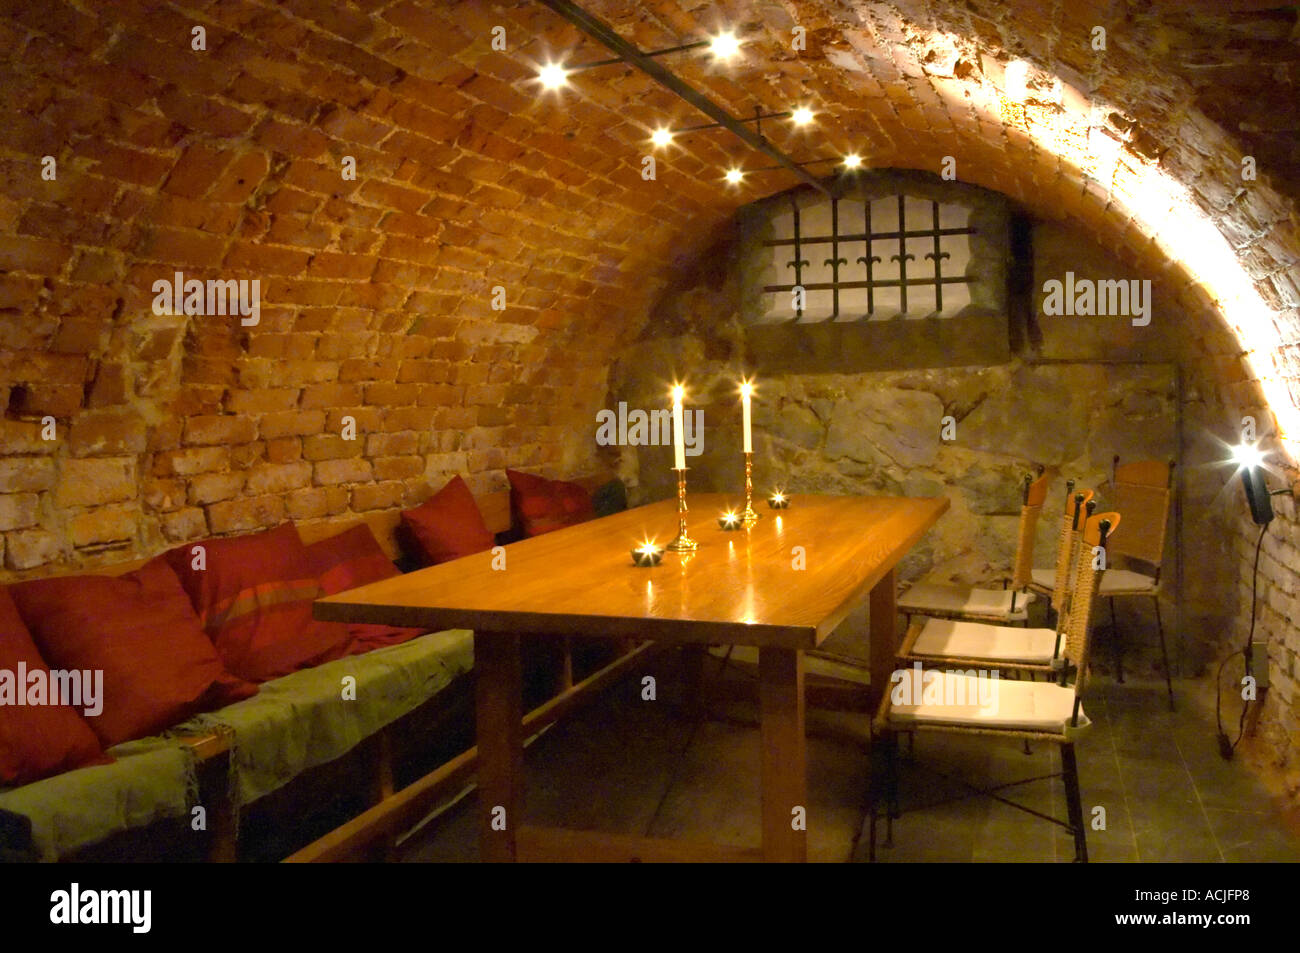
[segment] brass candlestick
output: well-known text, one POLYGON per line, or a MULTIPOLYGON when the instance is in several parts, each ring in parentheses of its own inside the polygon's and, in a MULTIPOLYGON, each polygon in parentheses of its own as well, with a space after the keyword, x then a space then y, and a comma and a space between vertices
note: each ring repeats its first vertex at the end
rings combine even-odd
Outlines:
POLYGON ((686 518, 687 509, 686 496, 686 467, 674 468, 677 475, 678 483, 677 488, 678 510, 678 533, 676 538, 665 546, 666 550, 678 552, 693 552, 699 544, 689 537, 686 518))
POLYGON ((761 518, 761 514, 755 512, 752 506, 752 452, 746 450, 744 454, 745 458, 745 507, 741 515, 741 520, 745 525, 749 525, 761 518))

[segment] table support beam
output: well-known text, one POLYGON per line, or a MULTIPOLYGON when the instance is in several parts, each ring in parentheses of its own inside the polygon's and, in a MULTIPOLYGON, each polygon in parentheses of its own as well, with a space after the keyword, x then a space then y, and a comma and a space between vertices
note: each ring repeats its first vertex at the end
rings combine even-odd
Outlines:
POLYGON ((480 826, 480 856, 484 862, 514 862, 517 858, 517 832, 522 822, 523 788, 522 690, 520 640, 517 634, 476 631, 474 637, 480 826))
POLYGON ((897 632, 896 571, 892 567, 870 591, 869 602, 870 668, 870 695, 873 712, 890 685, 890 677, 896 666, 896 657, 899 645, 897 632))
POLYGON ((764 859, 770 862, 802 862, 806 860, 806 825, 807 821, 805 715, 803 688, 803 653, 798 650, 762 647, 759 654, 761 730, 762 840, 764 859))
POLYGON ((680 656, 682 668, 683 697, 684 707, 688 717, 695 721, 701 720, 705 713, 705 664, 708 657, 707 644, 689 644, 681 647, 680 656))

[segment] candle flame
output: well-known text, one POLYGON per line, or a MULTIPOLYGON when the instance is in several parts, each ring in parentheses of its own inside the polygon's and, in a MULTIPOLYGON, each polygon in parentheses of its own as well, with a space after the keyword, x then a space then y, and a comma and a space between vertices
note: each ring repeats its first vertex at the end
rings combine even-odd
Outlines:
POLYGON ((684 387, 678 384, 674 384, 671 391, 673 402, 682 402, 684 395, 684 387))
POLYGON ((752 382, 744 378, 741 383, 740 391, 742 398, 747 398, 751 397, 754 391, 754 387, 752 382))

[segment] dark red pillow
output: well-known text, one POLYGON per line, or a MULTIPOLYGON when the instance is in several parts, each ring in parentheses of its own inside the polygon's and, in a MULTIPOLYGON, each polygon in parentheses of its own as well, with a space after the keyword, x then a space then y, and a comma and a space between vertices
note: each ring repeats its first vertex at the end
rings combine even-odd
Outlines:
POLYGON ((494 536, 487 528, 470 489, 458 474, 450 480, 441 490, 423 504, 401 514, 403 525, 415 544, 422 564, 427 566, 452 560, 491 549, 495 541, 494 536))
POLYGON ((344 655, 351 637, 345 624, 314 620, 311 605, 321 594, 320 584, 313 572, 307 551, 291 522, 272 529, 247 536, 212 539, 179 547, 164 554, 189 596, 203 628, 229 671, 252 681, 264 681, 344 655), (203 569, 196 550, 202 548, 203 569))
POLYGON ((255 694, 256 686, 228 674, 202 630, 184 590, 167 562, 159 556, 137 571, 118 576, 74 576, 37 580, 11 586, 12 598, 46 662, 54 669, 103 671, 103 710, 99 716, 87 716, 87 723, 106 747, 161 731, 201 711, 214 709, 255 694))
MULTIPOLYGON (((313 571, 319 579, 324 593, 329 595, 401 574, 383 551, 368 524, 362 523, 334 536, 309 544, 306 548, 313 571)), ((352 641, 345 655, 360 654, 382 646, 399 644, 423 634, 423 629, 364 623, 348 623, 352 641)))
POLYGON ((587 490, 575 483, 552 480, 508 469, 506 474, 511 486, 511 500, 512 514, 526 536, 536 536, 592 519, 595 515, 591 497, 587 490))
POLYGON ((369 526, 364 521, 349 529, 335 535, 307 545, 306 550, 313 575, 318 579, 324 594, 330 595, 400 574, 395 565, 383 551, 369 526))
POLYGON ((0 586, 0 786, 20 785, 86 765, 108 763, 113 760, 102 752, 99 740, 82 716, 89 700, 83 697, 80 708, 52 704, 49 671, 6 588, 0 586), (40 695, 33 695, 38 686, 44 686, 40 695))

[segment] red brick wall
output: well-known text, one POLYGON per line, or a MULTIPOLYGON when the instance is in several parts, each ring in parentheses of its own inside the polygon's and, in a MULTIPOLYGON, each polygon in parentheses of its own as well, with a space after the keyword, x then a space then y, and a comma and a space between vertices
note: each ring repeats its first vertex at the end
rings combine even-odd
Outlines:
POLYGON ((55 4, 6 4, 0 23, 4 140, 0 145, 0 528, 0 560, 10 573, 120 558, 193 537, 411 503, 452 472, 467 473, 476 487, 502 485, 504 465, 573 472, 591 459, 586 427, 604 390, 604 355, 620 330, 645 311, 698 207, 668 192, 643 190, 627 148, 596 129, 571 142, 561 110, 531 116, 533 97, 513 84, 527 72, 509 55, 488 55, 486 34, 441 3, 388 5, 219 3, 189 10, 158 3, 55 4), (243 328, 236 317, 154 315, 152 283, 179 270, 188 278, 260 279, 261 321, 243 328), (191 50, 191 28, 205 26, 207 51, 191 50), (57 159, 57 178, 43 181, 41 158, 57 159), (341 176, 344 156, 357 160, 355 182, 341 176), (492 288, 505 289, 505 310, 492 310, 492 288), (340 436, 346 416, 356 421, 356 440, 340 436), (46 416, 54 418, 54 440, 40 439, 46 416))

